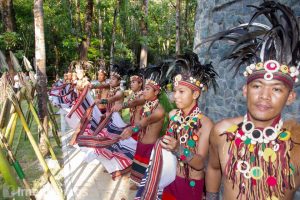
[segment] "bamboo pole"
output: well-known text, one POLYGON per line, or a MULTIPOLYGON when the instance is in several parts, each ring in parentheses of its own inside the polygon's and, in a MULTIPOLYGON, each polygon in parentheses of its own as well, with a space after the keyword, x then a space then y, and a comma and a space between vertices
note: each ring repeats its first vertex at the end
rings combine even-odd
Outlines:
POLYGON ((53 160, 57 160, 56 156, 52 147, 49 140, 48 136, 47 136, 43 126, 42 124, 32 103, 28 101, 29 107, 30 110, 33 116, 33 117, 38 125, 39 129, 42 130, 42 136, 44 136, 44 138, 49 149, 51 156, 53 160))
MULTIPOLYGON (((13 152, 15 156, 17 154, 18 148, 21 138, 23 134, 24 133, 24 135, 25 133, 24 138, 27 137, 25 132, 24 132, 24 128, 22 125, 22 129, 19 135, 18 134, 18 138, 16 144, 14 146, 13 152)), ((28 120, 29 122, 29 129, 30 129, 32 124, 33 118, 32 120, 32 115, 29 115, 28 118, 27 122, 28 120)))
POLYGON ((14 190, 16 190, 18 186, 17 181, 9 163, 6 158, 3 152, 3 150, 1 146, 0 148, 0 171, 2 175, 5 182, 6 183, 14 190))
POLYGON ((59 148, 60 146, 61 148, 61 142, 58 135, 57 130, 55 127, 56 126, 52 124, 52 121, 50 117, 50 121, 49 119, 48 124, 52 132, 54 138, 59 148))
POLYGON ((59 138, 60 138, 58 134, 58 132, 59 128, 55 118, 56 117, 52 117, 54 116, 54 112, 51 105, 50 104, 48 100, 47 104, 48 103, 49 119, 50 119, 49 121, 49 125, 52 129, 52 132, 58 146, 61 147, 61 142, 59 138))
MULTIPOLYGON (((30 113, 31 115, 30 111, 29 107, 28 109, 27 107, 26 114, 26 120, 29 124, 30 117, 30 113)), ((22 127, 21 132, 22 135, 24 132, 24 127, 22 127)), ((26 137, 23 139, 26 140, 26 137)), ((29 127, 30 127, 30 126, 29 125, 29 127)))
MULTIPOLYGON (((30 186, 27 180, 26 181, 25 173, 24 173, 22 168, 12 152, 10 146, 7 141, 5 137, 4 137, 2 133, 0 133, 0 139, 5 148, 8 153, 8 155, 12 162, 12 164, 17 174, 21 180, 27 190, 31 190, 30 186)), ((33 196, 31 192, 30 199, 35 200, 34 194, 33 196)))
POLYGON ((42 155, 34 138, 32 134, 29 129, 24 116, 18 103, 14 94, 12 90, 12 88, 11 87, 9 92, 8 92, 10 96, 9 97, 11 100, 20 118, 21 122, 21 123, 24 127, 25 131, 38 159, 40 163, 43 168, 44 172, 48 177, 50 181, 50 182, 54 188, 60 196, 61 199, 64 199, 64 196, 60 186, 59 185, 55 179, 42 155))
POLYGON ((5 123, 7 119, 6 120, 7 114, 9 111, 11 104, 9 100, 7 99, 6 98, 3 104, 0 116, 0 127, 2 130, 5 126, 5 123))
POLYGON ((13 122, 10 133, 9 138, 9 139, 8 143, 11 148, 14 139, 16 128, 18 116, 17 114, 13 122))
POLYGON ((17 115, 16 113, 13 113, 10 118, 7 127, 6 125, 5 133, 6 134, 4 134, 7 139, 11 130, 11 128, 15 119, 17 115))

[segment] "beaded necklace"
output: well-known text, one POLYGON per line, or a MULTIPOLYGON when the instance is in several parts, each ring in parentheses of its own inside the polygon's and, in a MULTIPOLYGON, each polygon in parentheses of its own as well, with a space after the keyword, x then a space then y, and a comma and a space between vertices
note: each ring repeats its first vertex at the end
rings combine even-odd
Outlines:
MULTIPOLYGON (((143 91, 141 90, 137 92, 136 92, 131 95, 130 96, 128 100, 128 102, 131 102, 135 100, 136 99, 140 98, 141 94, 142 96, 143 91)), ((130 110, 130 122, 132 126, 134 123, 134 117, 136 113, 136 107, 131 107, 130 110)))
POLYGON ((285 129, 282 128, 282 121, 279 116, 273 121, 272 125, 263 129, 259 128, 255 128, 254 124, 250 121, 249 121, 246 114, 242 123, 238 125, 234 125, 221 135, 227 135, 226 141, 230 143, 228 151, 229 158, 225 167, 225 176, 235 184, 238 184, 239 192, 237 198, 243 198, 243 194, 248 199, 278 199, 283 197, 284 193, 287 189, 293 189, 295 186, 294 178, 295 168, 291 162, 290 157, 290 152, 292 148, 291 133, 285 129))
POLYGON ((120 89, 120 86, 118 86, 116 87, 110 88, 109 93, 109 95, 107 96, 111 97, 115 95, 117 91, 121 90, 120 89))
MULTIPOLYGON (((120 90, 120 86, 116 86, 118 87, 110 88, 110 89, 108 93, 107 99, 108 98, 115 96, 118 90, 119 91, 120 90)), ((110 112, 110 110, 114 104, 115 103, 108 103, 107 106, 107 110, 109 110, 110 112)))
MULTIPOLYGON (((160 100, 156 99, 152 101, 146 101, 146 102, 143 107, 141 117, 142 115, 142 119, 143 118, 150 116, 154 110, 158 107, 159 103, 159 101, 160 100)), ((146 131, 145 127, 143 130, 142 128, 139 134, 139 140, 143 140, 142 139, 144 136, 146 132, 146 131)))
POLYGON ((154 111, 152 110, 156 109, 159 103, 159 101, 160 100, 156 99, 152 101, 146 101, 146 102, 143 107, 142 117, 146 117, 150 116, 150 114, 154 111))
MULTIPOLYGON (((95 93, 96 93, 98 99, 101 99, 101 96, 103 92, 105 89, 101 88, 103 89, 95 89, 95 93)), ((106 83, 107 82, 103 81, 98 83, 100 84, 98 85, 102 85, 106 83)))
MULTIPOLYGON (((197 143, 199 139, 197 132, 202 126, 201 121, 202 115, 200 110, 198 106, 195 106, 185 118, 183 114, 182 110, 176 110, 176 113, 170 118, 170 122, 167 131, 167 135, 169 135, 177 139, 179 139, 180 145, 180 146, 184 147, 183 154, 180 155, 178 161, 179 159, 179 164, 181 169, 184 169, 185 174, 186 178, 190 179, 189 178, 189 165, 183 162, 190 153, 196 153, 196 150, 198 145, 197 143)), ((193 187, 195 186, 195 181, 190 181, 190 186, 193 187)))

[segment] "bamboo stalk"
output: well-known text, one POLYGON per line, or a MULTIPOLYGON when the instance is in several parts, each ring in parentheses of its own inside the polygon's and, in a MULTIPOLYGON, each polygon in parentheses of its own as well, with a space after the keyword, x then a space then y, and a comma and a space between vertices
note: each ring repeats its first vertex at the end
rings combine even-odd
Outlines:
POLYGON ((28 102, 29 106, 29 108, 33 116, 33 117, 38 125, 39 129, 42 130, 43 135, 50 152, 51 156, 53 160, 57 160, 56 156, 52 147, 49 140, 48 136, 47 136, 43 126, 38 116, 36 111, 31 102, 28 102))
POLYGON ((8 143, 11 148, 14 139, 16 128, 18 116, 17 114, 16 117, 14 119, 11 129, 9 137, 9 139, 8 143))
POLYGON ((60 146, 61 148, 61 142, 58 135, 57 130, 55 127, 56 126, 52 124, 52 121, 50 117, 50 121, 49 119, 48 124, 52 131, 53 136, 59 148, 60 146))
POLYGON ((15 119, 15 117, 18 115, 15 113, 13 113, 10 118, 7 126, 6 127, 5 132, 5 136, 7 139, 11 130, 11 128, 15 119))
POLYGON ((0 127, 2 130, 5 125, 7 114, 9 112, 11 105, 10 101, 7 99, 6 99, 3 104, 0 116, 0 127))
POLYGON ((58 146, 61 147, 61 142, 59 138, 58 132, 59 128, 57 123, 55 117, 52 116, 54 116, 54 112, 51 105, 50 104, 49 100, 47 103, 48 105, 49 117, 50 121, 49 119, 49 125, 52 129, 52 132, 58 146))
POLYGON ((5 183, 6 183, 14 190, 16 190, 18 186, 17 181, 9 163, 6 158, 3 152, 3 150, 0 146, 0 171, 4 179, 5 183))
MULTIPOLYGON (((0 137, 1 141, 8 153, 8 155, 12 162, 12 164, 17 174, 22 181, 22 182, 27 190, 31 190, 30 186, 28 182, 25 177, 25 173, 24 173, 22 168, 12 152, 10 146, 7 141, 5 137, 4 137, 2 133, 0 133, 0 137)), ((30 199, 35 200, 35 196, 34 195, 30 195, 30 199)))
MULTIPOLYGON (((21 136, 22 138, 23 133, 25 134, 24 137, 24 138, 27 137, 27 136, 24 131, 23 125, 20 133, 18 136, 18 138, 16 144, 14 146, 13 152, 15 156, 17 154, 19 143, 20 145, 21 136)), ((32 120, 32 115, 29 115, 28 118, 27 122, 28 120, 29 122, 29 129, 30 129, 32 124, 33 118, 32 120)))
POLYGON ((61 199, 64 199, 64 196, 60 186, 59 185, 55 179, 41 153, 35 140, 31 132, 30 131, 23 114, 16 99, 13 94, 11 94, 12 96, 10 97, 19 116, 21 121, 21 123, 24 127, 25 131, 38 159, 40 163, 43 168, 44 172, 46 173, 49 178, 50 182, 54 188, 60 196, 61 199))
MULTIPOLYGON (((29 123, 30 116, 31 112, 30 114, 30 110, 31 109, 27 108, 26 115, 26 121, 29 123)), ((22 135, 24 132, 24 127, 22 127, 21 132, 22 135)), ((26 137, 23 139, 26 140, 26 137)))

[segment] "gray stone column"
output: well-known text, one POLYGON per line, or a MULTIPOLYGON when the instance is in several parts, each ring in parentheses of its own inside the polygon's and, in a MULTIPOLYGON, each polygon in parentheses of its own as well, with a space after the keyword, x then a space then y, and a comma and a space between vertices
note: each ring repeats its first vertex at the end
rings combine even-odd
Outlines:
MULTIPOLYGON (((233 78, 233 71, 229 71, 230 62, 220 62, 220 59, 226 50, 228 44, 221 42, 213 45, 209 54, 207 54, 207 49, 208 45, 204 45, 194 50, 199 55, 201 62, 212 62, 220 77, 218 78, 219 88, 215 94, 212 90, 200 98, 200 104, 203 112, 216 122, 224 118, 225 118, 243 115, 246 114, 245 99, 242 95, 242 88, 245 83, 245 79, 241 73, 237 73, 237 77, 233 78)), ((195 23, 195 30, 194 47, 205 38, 213 34, 218 32, 240 24, 239 22, 248 22, 254 10, 255 9, 247 7, 247 5, 258 5, 264 1, 260 0, 211 0, 207 1, 203 0, 198 0, 198 5, 195 23)), ((296 90, 298 97, 297 101, 292 106, 287 106, 282 117, 286 118, 297 118, 300 122, 300 87, 296 90)), ((290 6, 297 15, 300 16, 300 4, 299 0, 280 0, 279 2, 290 6)))
MULTIPOLYGON (((234 71, 229 71, 230 62, 220 62, 220 59, 226 50, 226 43, 219 43, 212 46, 210 54, 207 54, 208 44, 194 50, 199 55, 201 62, 212 62, 220 76, 218 79, 219 88, 215 94, 212 89, 201 97, 200 101, 200 105, 204 113, 216 122, 224 118, 233 117, 243 115, 246 113, 246 105, 245 99, 242 95, 242 88, 245 83, 245 79, 241 73, 238 73, 234 79, 232 76, 234 71)), ((213 34, 218 32, 240 24, 239 22, 248 22, 254 9, 246 6, 250 4, 257 5, 263 2, 262 0, 231 0, 198 0, 198 5, 195 23, 195 30, 194 47, 198 44, 205 38, 213 34)), ((294 90, 297 92, 297 100, 291 105, 286 107, 283 113, 284 119, 295 118, 300 122, 300 86, 294 90)), ((278 1, 291 7, 298 17, 300 15, 300 0, 280 0, 278 1)), ((300 199, 300 191, 298 191, 294 199, 300 199)))

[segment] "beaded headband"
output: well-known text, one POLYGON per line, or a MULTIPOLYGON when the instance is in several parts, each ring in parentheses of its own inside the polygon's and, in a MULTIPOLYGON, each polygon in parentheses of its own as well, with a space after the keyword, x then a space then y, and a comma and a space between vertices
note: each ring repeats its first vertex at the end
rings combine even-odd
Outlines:
POLYGON ((292 88, 294 83, 296 83, 300 80, 298 78, 299 74, 299 70, 298 67, 293 66, 289 67, 286 65, 280 65, 278 61, 273 60, 269 60, 265 62, 260 62, 256 64, 252 64, 246 67, 246 71, 243 72, 244 76, 248 78, 247 82, 249 83, 254 80, 258 78, 263 78, 266 80, 270 80, 274 79, 282 81, 292 88))
POLYGON ((103 69, 99 69, 98 72, 99 73, 103 73, 103 74, 107 75, 107 71, 103 69))
POLYGON ((115 72, 111 72, 111 76, 116 76, 114 77, 120 78, 121 76, 119 73, 115 72))
POLYGON ((142 78, 141 77, 137 75, 134 75, 130 77, 130 81, 142 81, 142 78))
POLYGON ((191 76, 189 77, 187 77, 181 74, 179 74, 175 76, 174 81, 174 86, 183 85, 188 87, 192 89, 192 90, 196 90, 201 91, 199 90, 204 90, 206 89, 204 85, 199 81, 201 80, 198 80, 195 78, 191 76))
POLYGON ((161 86, 156 82, 150 79, 146 79, 146 85, 148 85, 157 90, 160 90, 161 88, 161 86))

